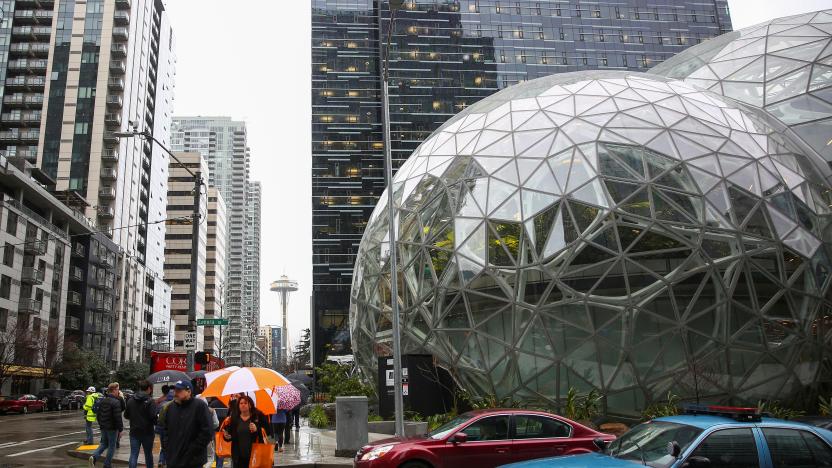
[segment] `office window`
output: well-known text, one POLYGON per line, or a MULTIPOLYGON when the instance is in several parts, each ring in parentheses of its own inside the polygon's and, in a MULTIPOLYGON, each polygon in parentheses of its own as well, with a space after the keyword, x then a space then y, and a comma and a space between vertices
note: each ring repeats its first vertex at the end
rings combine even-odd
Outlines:
POLYGON ((16 232, 17 231, 18 217, 17 213, 9 210, 7 220, 6 232, 15 236, 17 235, 16 232))
POLYGON ((3 264, 10 267, 13 266, 14 260, 14 255, 15 249, 13 244, 7 243, 4 248, 3 255, 3 264))
POLYGON ((0 308, 0 331, 4 331, 7 329, 8 315, 8 310, 4 308, 0 308))
POLYGON ((0 276, 0 298, 9 299, 11 295, 11 277, 4 275, 0 276))

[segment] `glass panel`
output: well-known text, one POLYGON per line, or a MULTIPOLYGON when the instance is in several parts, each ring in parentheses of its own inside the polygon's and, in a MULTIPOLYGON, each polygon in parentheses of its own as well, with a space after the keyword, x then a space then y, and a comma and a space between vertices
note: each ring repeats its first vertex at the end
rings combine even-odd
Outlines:
POLYGON ((709 467, 722 468, 750 468, 759 466, 756 444, 751 429, 729 429, 715 432, 707 437, 693 452, 692 456, 704 457, 710 460, 709 467))

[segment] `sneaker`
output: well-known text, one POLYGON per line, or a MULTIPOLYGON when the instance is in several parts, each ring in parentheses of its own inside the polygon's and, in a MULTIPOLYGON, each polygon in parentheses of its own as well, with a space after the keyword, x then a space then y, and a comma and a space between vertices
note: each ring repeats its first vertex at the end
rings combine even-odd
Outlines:
POLYGON ((95 466, 95 458, 94 456, 90 456, 88 460, 88 465, 90 468, 94 468, 95 466))

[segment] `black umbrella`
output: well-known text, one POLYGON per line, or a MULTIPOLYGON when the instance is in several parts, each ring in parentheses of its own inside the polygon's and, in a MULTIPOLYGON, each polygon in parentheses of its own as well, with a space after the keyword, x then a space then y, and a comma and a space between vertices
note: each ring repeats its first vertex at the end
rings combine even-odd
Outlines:
POLYGON ((200 370, 198 371, 188 372, 187 374, 191 379, 204 378, 206 371, 204 370, 200 370))
POLYGON ((171 383, 182 380, 183 381, 189 381, 192 379, 185 373, 180 371, 172 370, 163 370, 150 375, 147 380, 152 384, 171 383))
POLYGON ((285 376, 288 380, 297 381, 305 385, 309 385, 313 381, 312 377, 302 373, 296 372, 285 376))
POLYGON ((295 388, 298 389, 301 395, 301 400, 302 404, 306 404, 311 393, 307 386, 299 381, 290 379, 290 381, 295 388))

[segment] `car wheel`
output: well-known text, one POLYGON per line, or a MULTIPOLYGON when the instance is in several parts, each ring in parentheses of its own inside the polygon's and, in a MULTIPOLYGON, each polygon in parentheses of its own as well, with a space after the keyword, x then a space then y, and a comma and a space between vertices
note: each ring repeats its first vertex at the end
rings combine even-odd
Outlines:
POLYGON ((431 468, 431 465, 428 464, 424 462, 418 461, 408 461, 399 466, 399 468, 431 468))

